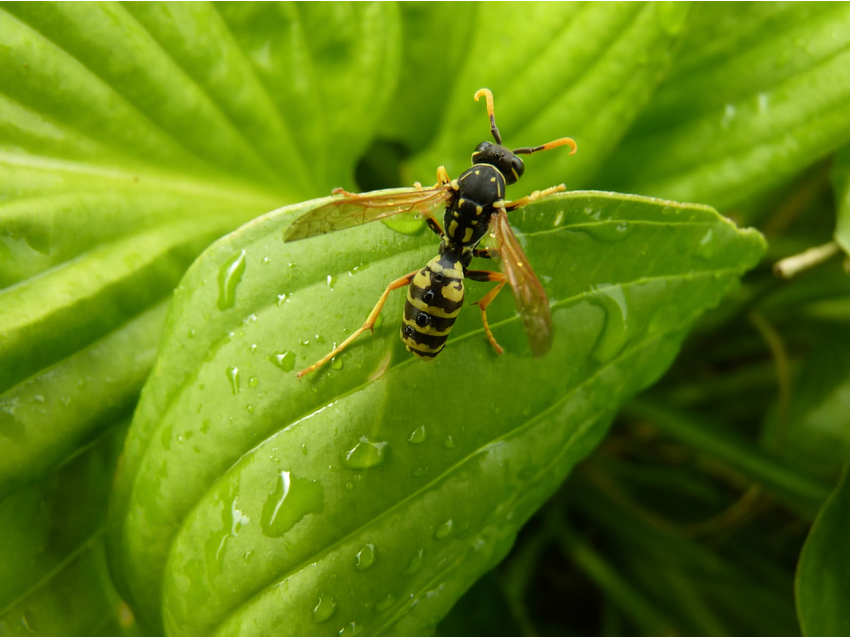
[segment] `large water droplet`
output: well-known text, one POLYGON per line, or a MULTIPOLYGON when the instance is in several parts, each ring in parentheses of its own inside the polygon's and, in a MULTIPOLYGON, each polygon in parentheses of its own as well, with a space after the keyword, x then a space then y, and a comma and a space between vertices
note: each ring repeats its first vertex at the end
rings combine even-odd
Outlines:
POLYGON ((628 340, 628 307, 622 286, 616 285, 597 288, 598 294, 592 298, 591 302, 603 309, 605 313, 604 325, 592 352, 592 357, 602 364, 608 362, 622 351, 628 340))
POLYGON ((324 490, 320 483, 303 478, 292 476, 289 471, 281 471, 278 476, 275 491, 270 493, 264 505, 260 523, 263 532, 269 537, 279 537, 288 531, 306 515, 322 513, 324 504, 324 490))
POLYGON ((344 455, 343 463, 346 467, 359 470, 376 466, 382 464, 385 459, 388 443, 379 441, 375 442, 370 440, 364 435, 357 444, 344 455))
POLYGON ((289 372, 293 370, 295 365, 296 359, 294 352, 288 351, 278 351, 266 357, 266 358, 276 366, 286 372, 289 372))
POLYGON ((408 439, 411 444, 419 444, 425 441, 426 437, 426 433, 425 426, 421 425, 411 433, 408 439))
POLYGON ((246 268, 246 253, 243 249, 240 253, 232 255, 219 269, 218 284, 219 282, 219 294, 217 303, 220 310, 224 310, 233 307, 235 303, 235 299, 236 289, 246 268))
POLYGON ((327 621, 335 612, 337 604, 334 598, 325 594, 326 595, 321 595, 316 605, 313 609, 312 615, 314 623, 322 623, 327 621))
POLYGON ((382 613, 389 609, 393 605, 396 600, 392 594, 388 594, 376 603, 374 607, 376 613, 382 613))
POLYGON ((411 558, 406 568, 404 569, 403 574, 413 574, 417 572, 421 567, 423 563, 424 557, 424 548, 420 548, 411 558))
POLYGON ((357 552, 355 556, 355 569, 359 571, 367 570, 375 561, 376 553, 374 544, 368 543, 363 546, 360 551, 357 552))
POLYGON ((212 533, 205 543, 205 556, 209 572, 214 576, 218 575, 221 571, 228 539, 237 537, 241 528, 250 523, 250 518, 238 508, 238 499, 234 497, 229 506, 223 506, 221 514, 222 526, 220 530, 212 533))
POLYGON ((433 536, 438 539, 442 539, 448 536, 452 533, 453 527, 453 520, 449 519, 437 527, 433 536))
POLYGON ((238 367, 228 367, 226 371, 227 378, 230 382, 232 389, 232 394, 235 395, 240 391, 240 380, 239 371, 238 367))

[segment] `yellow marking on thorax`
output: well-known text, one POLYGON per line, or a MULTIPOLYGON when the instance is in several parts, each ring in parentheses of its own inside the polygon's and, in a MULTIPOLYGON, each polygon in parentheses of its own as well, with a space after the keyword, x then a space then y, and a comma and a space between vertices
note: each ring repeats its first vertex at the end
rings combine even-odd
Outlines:
POLYGON ((459 225, 458 221, 456 220, 452 220, 449 226, 448 232, 450 236, 454 237, 455 234, 459 225))
POLYGON ((414 277, 413 282, 412 280, 413 285, 420 289, 426 289, 430 286, 431 282, 429 277, 424 270, 418 272, 414 277))
POLYGON ((470 242, 473 235, 474 230, 472 227, 468 227, 465 229, 464 236, 462 242, 466 243, 470 242))
POLYGON ((440 262, 441 257, 438 256, 431 259, 425 267, 433 272, 442 274, 447 278, 459 280, 463 280, 464 276, 462 266, 460 262, 454 262, 451 268, 444 267, 440 262))

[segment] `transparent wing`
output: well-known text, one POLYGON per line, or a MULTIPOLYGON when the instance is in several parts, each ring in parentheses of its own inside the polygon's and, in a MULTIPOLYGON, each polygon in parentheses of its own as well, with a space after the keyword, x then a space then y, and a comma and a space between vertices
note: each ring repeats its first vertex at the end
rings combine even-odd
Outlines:
POLYGON ((502 211, 493 217, 492 230, 495 241, 494 249, 499 255, 503 271, 511 287, 534 354, 540 358, 550 350, 552 339, 552 323, 548 299, 541 283, 529 264, 528 260, 510 226, 506 212, 502 211))
POLYGON ((449 185, 439 185, 431 188, 410 189, 392 193, 375 194, 365 193, 361 194, 345 193, 339 198, 307 212, 294 222, 287 230, 284 237, 284 241, 294 241, 360 225, 373 221, 404 213, 429 215, 431 210, 450 199, 452 190, 449 185))

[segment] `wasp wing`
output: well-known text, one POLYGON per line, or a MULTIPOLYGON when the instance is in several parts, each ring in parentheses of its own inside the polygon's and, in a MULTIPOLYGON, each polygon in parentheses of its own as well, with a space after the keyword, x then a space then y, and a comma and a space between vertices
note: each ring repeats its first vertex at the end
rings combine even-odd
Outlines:
POLYGON ((551 347, 553 329, 548 299, 541 283, 531 267, 509 223, 507 213, 502 209, 493 219, 491 228, 495 242, 494 248, 500 258, 503 271, 511 287, 534 355, 538 357, 544 356, 551 347))
POLYGON ((294 241, 360 225, 373 221, 404 213, 430 215, 430 210, 450 200, 452 189, 447 185, 438 185, 432 188, 403 190, 396 192, 376 194, 366 193, 361 194, 345 193, 339 198, 307 212, 294 222, 287 230, 284 237, 284 241, 294 241))

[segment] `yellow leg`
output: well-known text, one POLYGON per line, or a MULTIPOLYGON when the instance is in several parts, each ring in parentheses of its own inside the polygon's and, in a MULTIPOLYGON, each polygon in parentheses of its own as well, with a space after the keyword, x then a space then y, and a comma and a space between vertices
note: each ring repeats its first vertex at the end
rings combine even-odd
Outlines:
POLYGON ((486 314, 486 309, 495 298, 504 286, 507 281, 507 277, 502 273, 487 271, 479 271, 469 270, 466 277, 477 281, 488 282, 498 282, 496 286, 487 293, 483 298, 471 304, 478 305, 481 312, 482 320, 486 335, 497 354, 501 354, 505 351, 496 341, 490 329, 486 314))
POLYGON ((437 169, 437 186, 444 185, 451 183, 451 180, 449 176, 447 171, 444 166, 439 166, 437 169))
POLYGON ((566 191, 566 188, 564 184, 559 184, 559 185, 548 188, 542 191, 535 191, 530 195, 515 201, 505 203, 505 211, 511 211, 526 205, 542 197, 544 197, 554 193, 566 191))
POLYGON ((363 325, 331 352, 316 363, 298 372, 296 375, 299 379, 321 367, 342 351, 361 334, 367 330, 373 331, 374 325, 391 291, 408 286, 414 277, 420 270, 416 270, 390 283, 381 296, 378 302, 366 320, 363 325))

